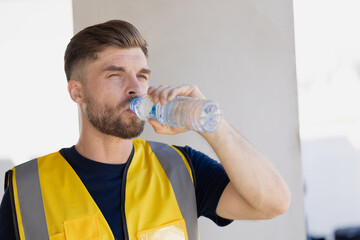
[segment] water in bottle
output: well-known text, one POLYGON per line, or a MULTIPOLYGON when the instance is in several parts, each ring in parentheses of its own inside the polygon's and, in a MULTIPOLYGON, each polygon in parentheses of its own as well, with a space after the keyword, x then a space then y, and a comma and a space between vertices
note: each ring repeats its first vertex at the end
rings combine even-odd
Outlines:
POLYGON ((222 114, 218 103, 214 101, 178 96, 163 106, 160 103, 154 104, 150 96, 146 96, 144 97, 133 99, 130 105, 131 110, 141 119, 144 120, 152 118, 164 125, 202 132, 210 133, 215 131, 222 121, 222 114))

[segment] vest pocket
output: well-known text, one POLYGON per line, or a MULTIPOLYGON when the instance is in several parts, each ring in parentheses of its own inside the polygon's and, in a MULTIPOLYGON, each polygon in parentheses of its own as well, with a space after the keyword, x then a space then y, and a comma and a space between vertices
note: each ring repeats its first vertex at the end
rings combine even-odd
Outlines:
POLYGON ((64 233, 57 233, 59 234, 55 234, 49 237, 51 238, 48 239, 53 240, 66 240, 65 235, 64 233))
POLYGON ((151 240, 164 239, 169 240, 188 240, 185 221, 182 219, 183 220, 178 220, 158 227, 142 231, 137 233, 137 239, 140 240, 151 240))
POLYGON ((65 232, 66 240, 100 240, 101 238, 101 234, 100 232, 98 216, 97 215, 93 215, 66 221, 64 223, 64 228, 65 232))

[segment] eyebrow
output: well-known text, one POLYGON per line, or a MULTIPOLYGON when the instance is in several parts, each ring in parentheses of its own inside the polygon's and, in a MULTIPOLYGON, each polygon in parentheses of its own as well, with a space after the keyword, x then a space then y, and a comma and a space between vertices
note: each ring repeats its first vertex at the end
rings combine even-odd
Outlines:
POLYGON ((150 75, 151 74, 151 70, 146 68, 142 68, 139 72, 140 73, 142 73, 150 75))
MULTIPOLYGON (((105 68, 104 67, 104 71, 117 71, 126 72, 126 68, 119 66, 111 65, 109 66, 105 68)), ((142 73, 150 75, 151 71, 152 70, 145 68, 141 68, 143 69, 140 69, 139 73, 142 73)))
POLYGON ((120 66, 111 65, 103 69, 105 71, 120 71, 125 72, 126 70, 125 68, 120 66))

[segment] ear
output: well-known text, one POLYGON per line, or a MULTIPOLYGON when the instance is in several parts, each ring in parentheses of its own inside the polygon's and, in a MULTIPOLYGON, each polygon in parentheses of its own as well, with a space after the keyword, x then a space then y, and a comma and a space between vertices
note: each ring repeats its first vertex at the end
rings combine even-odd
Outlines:
POLYGON ((81 82, 77 80, 70 80, 68 83, 68 91, 72 100, 77 103, 79 104, 83 103, 83 87, 81 82))

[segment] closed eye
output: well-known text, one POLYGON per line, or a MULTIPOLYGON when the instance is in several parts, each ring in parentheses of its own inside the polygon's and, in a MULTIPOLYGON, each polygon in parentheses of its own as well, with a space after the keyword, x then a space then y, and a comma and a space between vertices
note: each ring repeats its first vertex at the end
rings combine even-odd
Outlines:
POLYGON ((145 80, 148 80, 148 76, 146 75, 138 75, 138 78, 141 78, 145 80))
POLYGON ((108 78, 122 78, 125 76, 122 74, 117 73, 113 73, 109 75, 108 74, 108 78))

